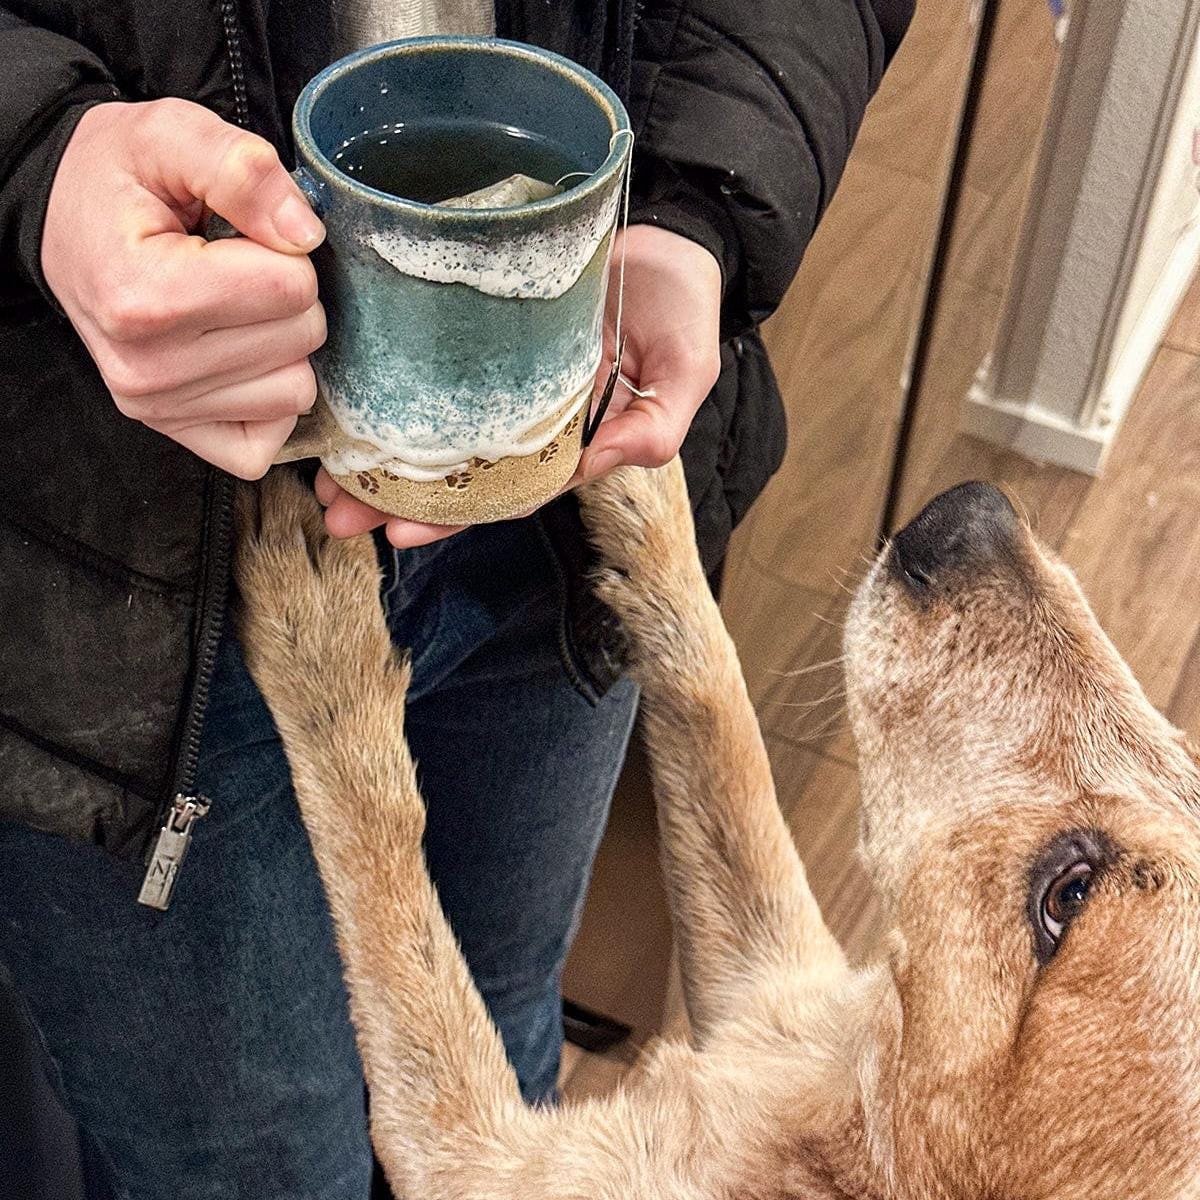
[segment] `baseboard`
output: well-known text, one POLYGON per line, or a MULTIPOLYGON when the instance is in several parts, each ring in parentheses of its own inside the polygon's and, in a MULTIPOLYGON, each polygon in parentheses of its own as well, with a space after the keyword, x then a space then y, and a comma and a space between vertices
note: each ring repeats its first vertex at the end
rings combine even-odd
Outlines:
POLYGON ((993 395, 989 362, 985 361, 965 399, 961 420, 961 431, 1009 449, 1035 461, 1051 463, 1092 475, 1099 475, 1126 414, 1166 334, 1176 310, 1200 263, 1200 220, 1190 224, 1178 240, 1134 324, 1121 354, 1111 365, 1093 409, 1094 419, 1082 426, 1034 404, 1008 402, 993 395))
POLYGON ((985 381, 977 381, 966 396, 960 425, 963 432, 1011 450, 1033 461, 1051 463, 1092 475, 1099 474, 1111 442, 1107 429, 1081 428, 1057 415, 1030 405, 1006 403, 992 396, 985 381))
POLYGON ((1101 390, 1096 410, 1098 423, 1109 425, 1114 437, 1166 334, 1176 311, 1200 263, 1200 218, 1193 218, 1181 233, 1132 329, 1121 354, 1111 365, 1101 390))

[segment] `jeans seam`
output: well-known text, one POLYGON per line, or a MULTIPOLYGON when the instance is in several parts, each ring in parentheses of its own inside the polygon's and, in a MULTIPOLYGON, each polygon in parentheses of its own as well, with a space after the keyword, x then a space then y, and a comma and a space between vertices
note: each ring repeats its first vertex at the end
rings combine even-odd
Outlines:
MULTIPOLYGON (((104 1141, 84 1126, 73 1109, 63 1078, 62 1065, 51 1049, 43 1031, 26 999, 21 996, 9 971, 8 976, 14 994, 18 995, 41 1055, 40 1068, 59 1104, 70 1117, 79 1131, 80 1139, 87 1138, 95 1154, 101 1158, 108 1176, 105 1182, 113 1189, 114 1200, 133 1200, 131 1193, 119 1180, 114 1161, 104 1141)), ((86 1189, 91 1181, 85 1178, 83 1182, 86 1189)))
POLYGON ((569 584, 566 571, 550 536, 541 521, 534 517, 536 528, 544 549, 551 563, 555 576, 559 601, 559 612, 557 624, 557 637, 560 660, 570 682, 577 692, 593 707, 599 704, 600 697, 599 692, 586 678, 582 670, 577 664, 571 644, 569 625, 569 584))
POLYGON ((400 550, 395 547, 390 547, 391 559, 392 581, 381 597, 381 603, 384 609, 385 617, 390 614, 390 604, 399 586, 400 580, 400 550))

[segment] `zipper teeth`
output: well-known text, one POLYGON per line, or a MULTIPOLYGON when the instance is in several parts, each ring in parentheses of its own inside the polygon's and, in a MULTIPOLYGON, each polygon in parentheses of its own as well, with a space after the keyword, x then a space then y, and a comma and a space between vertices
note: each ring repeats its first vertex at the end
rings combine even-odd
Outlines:
POLYGON ((189 795, 192 791, 200 755, 201 739, 210 688, 226 606, 230 538, 232 530, 232 506, 229 502, 230 480, 215 471, 213 504, 217 511, 216 552, 211 562, 201 603, 204 616, 200 637, 196 673, 189 716, 183 742, 176 790, 177 794, 189 795))
POLYGON ((246 90, 237 9, 235 0, 221 0, 221 17, 227 52, 230 64, 237 123, 244 128, 249 126, 249 109, 246 90))

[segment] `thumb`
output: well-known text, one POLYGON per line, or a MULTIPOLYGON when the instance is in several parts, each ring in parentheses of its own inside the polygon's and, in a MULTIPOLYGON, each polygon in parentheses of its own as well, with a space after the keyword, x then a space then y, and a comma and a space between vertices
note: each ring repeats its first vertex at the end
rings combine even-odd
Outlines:
POLYGON ((306 253, 317 247, 324 235, 324 227, 282 164, 274 148, 264 138, 226 122, 203 106, 181 100, 164 100, 147 105, 156 109, 149 139, 151 169, 174 199, 197 199, 251 240, 283 253, 306 253))

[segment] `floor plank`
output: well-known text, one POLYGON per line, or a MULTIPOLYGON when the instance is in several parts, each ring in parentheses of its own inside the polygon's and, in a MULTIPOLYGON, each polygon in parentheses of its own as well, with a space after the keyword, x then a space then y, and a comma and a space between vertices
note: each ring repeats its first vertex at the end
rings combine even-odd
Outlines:
POLYGON ((803 789, 792 805, 787 819, 807 871, 809 883, 829 927, 854 961, 870 957, 880 936, 882 923, 878 896, 858 857, 858 782, 855 767, 822 757, 814 770, 808 773, 803 789))
POLYGON ((854 158, 866 164, 887 167, 940 187, 945 175, 951 128, 965 82, 965 67, 973 34, 965 5, 942 3, 921 5, 900 48, 888 70, 855 145, 854 158), (929 136, 912 136, 917 129, 929 136))
POLYGON ((1166 711, 1168 718, 1186 733, 1200 750, 1200 635, 1192 646, 1176 684, 1174 692, 1166 711))
MULTIPOLYGON (((950 240, 942 298, 935 316, 925 377, 914 415, 912 451, 901 489, 900 512, 909 515, 941 488, 932 483, 939 466, 956 463, 964 447, 955 445, 962 402, 993 342, 1037 152, 1038 136, 1048 104, 1058 53, 1044 0, 1001 0, 991 59, 983 85, 975 130, 965 167, 962 200, 950 240)), ((943 487, 959 480, 946 478, 943 487)))
POLYGON ((1095 613, 1152 700, 1160 708, 1170 704, 1192 644, 1200 630, 1200 459, 1200 358, 1169 348, 1158 354, 1126 418, 1100 484, 1093 487, 1062 542, 1063 555, 1076 572, 1095 613))
POLYGON ((1164 341, 1166 347, 1200 355, 1200 275, 1197 275, 1181 303, 1164 341))
POLYGON ((559 1090, 565 1100, 572 1102, 579 1102, 609 1094, 636 1063, 644 1050, 649 1036, 643 1032, 602 1053, 590 1052, 571 1047, 570 1061, 572 1065, 567 1074, 560 1073, 559 1090))

